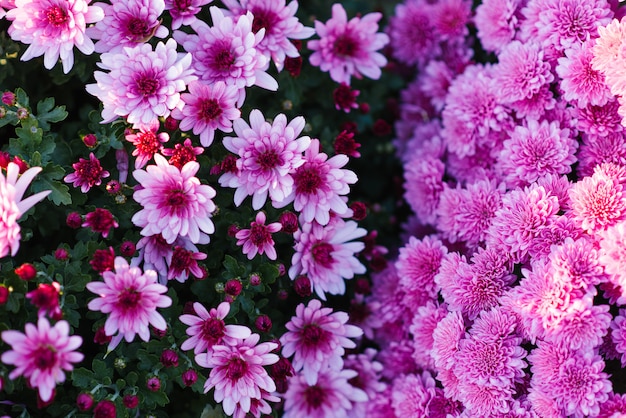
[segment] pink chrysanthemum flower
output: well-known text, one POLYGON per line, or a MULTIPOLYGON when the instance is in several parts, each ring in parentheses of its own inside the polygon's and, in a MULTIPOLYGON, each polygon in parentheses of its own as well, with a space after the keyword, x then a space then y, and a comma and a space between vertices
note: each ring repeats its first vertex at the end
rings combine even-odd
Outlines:
POLYGON ((106 271, 102 273, 104 282, 90 282, 85 287, 99 296, 88 303, 88 308, 93 311, 100 311, 108 315, 104 328, 106 336, 114 336, 109 345, 109 351, 113 350, 123 338, 128 342, 132 342, 137 334, 146 343, 150 337, 150 325, 159 330, 165 330, 167 325, 162 315, 157 312, 157 308, 165 308, 170 306, 172 302, 171 298, 165 295, 167 287, 157 283, 157 273, 152 270, 141 271, 139 267, 131 267, 123 257, 115 257, 115 271, 106 271))
POLYGON ((356 371, 346 369, 342 370, 327 369, 320 373, 316 384, 310 385, 302 374, 296 375, 289 380, 289 388, 283 396, 285 401, 283 418, 322 417, 347 418, 349 412, 357 402, 366 402, 369 398, 364 391, 351 385, 349 381, 357 377, 356 371))
POLYGON ((432 17, 434 29, 442 41, 452 42, 461 39, 469 33, 467 26, 470 19, 472 4, 466 0, 441 0, 433 4, 432 13, 432 17))
POLYGON ((36 326, 30 322, 25 325, 25 334, 14 330, 2 331, 2 340, 12 348, 4 352, 1 357, 2 362, 16 367, 9 375, 9 379, 16 379, 19 375, 27 378, 30 386, 38 389, 39 397, 42 401, 46 402, 52 399, 54 390, 57 383, 63 383, 66 377, 64 371, 73 371, 73 363, 81 362, 84 357, 82 353, 75 351, 82 345, 82 338, 78 336, 69 336, 70 328, 68 322, 63 320, 57 322, 54 326, 50 326, 49 320, 40 315, 36 326))
POLYGON ((391 404, 396 417, 430 417, 428 409, 429 403, 435 395, 435 381, 429 371, 425 371, 420 374, 408 374, 397 377, 393 382, 391 394, 391 404))
POLYGON ((90 212, 85 215, 85 222, 80 226, 85 227, 89 227, 93 232, 102 234, 102 238, 107 238, 112 227, 113 228, 117 228, 119 225, 115 219, 113 215, 109 210, 102 208, 96 208, 94 211, 90 212))
POLYGON ((227 302, 220 303, 217 308, 211 308, 209 312, 202 304, 195 302, 193 308, 195 315, 189 314, 184 314, 179 317, 180 321, 188 326, 185 333, 190 337, 181 344, 181 350, 194 350, 194 354, 200 354, 204 352, 211 352, 214 346, 219 345, 235 345, 237 339, 245 339, 251 336, 251 330, 246 326, 231 324, 226 324, 224 320, 230 312, 230 304, 227 302))
POLYGON ((176 280, 179 282, 183 283, 192 275, 197 278, 206 278, 206 272, 198 265, 197 261, 207 259, 207 254, 198 251, 196 246, 187 241, 184 246, 182 245, 175 245, 172 251, 167 253, 166 260, 168 266, 167 275, 167 280, 176 280))
POLYGON ((95 3, 104 10, 104 18, 85 31, 92 38, 98 40, 95 45, 95 51, 99 53, 110 52, 119 52, 125 47, 132 47, 147 42, 154 36, 158 38, 165 38, 169 32, 167 28, 161 25, 160 17, 164 10, 165 6, 164 0, 135 0, 131 1, 117 0, 112 0, 111 4, 95 3))
POLYGON ((192 161, 196 161, 196 157, 204 152, 204 148, 198 146, 194 147, 190 138, 186 138, 182 144, 180 143, 175 144, 174 149, 168 148, 161 149, 161 153, 165 156, 170 157, 169 162, 172 165, 180 169, 188 162, 192 161))
POLYGON ((450 370, 454 367, 456 355, 459 350, 459 343, 465 336, 465 326, 463 318, 460 312, 449 312, 446 317, 439 321, 433 333, 433 341, 431 355, 438 370, 450 370))
POLYGON ((621 278, 626 270, 626 222, 622 221, 610 227, 602 234, 602 238, 600 242, 599 258, 599 262, 604 266, 606 273, 621 278))
POLYGON ((598 252, 595 248, 595 244, 591 239, 583 238, 575 240, 567 237, 561 245, 552 247, 549 258, 554 280, 567 283, 574 289, 581 289, 585 291, 602 282, 606 281, 607 278, 604 272, 604 267, 599 260, 598 252))
POLYGON ((330 72, 331 79, 338 83, 345 83, 349 85, 352 76, 359 79, 364 76, 375 80, 381 78, 381 68, 387 64, 386 58, 377 51, 384 47, 389 41, 389 37, 383 33, 378 33, 378 22, 382 17, 382 13, 370 13, 360 17, 355 17, 348 21, 345 9, 339 2, 332 5, 332 18, 325 23, 315 20, 315 30, 320 39, 309 41, 306 46, 313 52, 309 59, 312 65, 319 67, 321 71, 330 72))
POLYGON ((590 135, 606 136, 612 133, 617 133, 621 132, 625 129, 621 124, 621 117, 618 112, 619 104, 616 98, 611 98, 604 106, 597 106, 589 105, 584 108, 572 108, 572 115, 576 120, 576 129, 590 135))
POLYGON ((292 264, 288 271, 289 277, 293 280, 300 275, 307 275, 311 282, 313 290, 322 300, 326 300, 325 294, 340 295, 345 294, 345 284, 344 279, 352 279, 355 274, 362 274, 366 271, 365 266, 354 256, 365 248, 364 242, 354 242, 351 240, 365 236, 366 232, 363 228, 359 228, 356 222, 351 221, 345 222, 339 218, 325 227, 315 223, 305 223, 300 230, 294 234, 295 244, 295 252, 291 260, 292 264))
POLYGON ((433 6, 424 0, 410 0, 396 5, 394 13, 390 20, 388 31, 393 56, 399 61, 405 64, 411 65, 415 64, 422 66, 437 55, 440 51, 437 34, 434 29, 434 23, 432 19, 432 12, 433 6))
POLYGON ((212 234, 215 229, 210 218, 216 207, 212 200, 215 196, 215 191, 212 187, 202 184, 195 175, 200 167, 196 161, 187 162, 181 170, 169 164, 165 158, 156 153, 155 158, 156 165, 150 165, 144 170, 134 170, 133 175, 142 187, 134 192, 133 197, 143 208, 132 216, 132 222, 142 228, 141 234, 145 236, 161 234, 167 243, 173 243, 178 236, 187 237, 193 243, 208 243, 208 234, 212 234))
POLYGON ((60 58, 64 73, 68 73, 74 65, 73 47, 77 47, 84 55, 89 55, 94 52, 94 45, 92 41, 86 34, 86 25, 100 21, 105 16, 102 8, 97 5, 89 5, 91 0, 16 0, 14 8, 7 11, 6 18, 13 22, 7 31, 12 39, 28 45, 29 46, 20 59, 24 61, 44 55, 44 67, 51 70, 60 58))
POLYGON ((173 244, 168 244, 161 234, 157 234, 143 237, 136 243, 136 251, 138 251, 138 255, 130 261, 132 265, 140 265, 143 261, 143 266, 144 270, 152 270, 157 271, 161 280, 162 284, 166 282, 166 277, 168 269, 166 260, 170 257, 173 252, 173 244))
POLYGON ((616 352, 621 355, 621 363, 623 368, 626 363, 626 309, 620 309, 618 314, 610 324, 611 334, 611 338, 613 343, 615 347, 616 352))
POLYGON ((196 79, 190 66, 192 58, 191 54, 178 55, 176 41, 170 39, 164 44, 160 41, 153 50, 151 44, 141 44, 131 48, 124 48, 119 52, 102 53, 99 67, 110 72, 95 71, 94 76, 97 83, 86 85, 86 91, 99 98, 104 107, 102 113, 103 123, 111 122, 120 116, 126 118, 128 122, 136 126, 141 123, 149 124, 156 118, 169 116, 172 109, 182 105, 180 93, 185 90, 187 84, 196 79))
POLYGON ((611 71, 619 68, 624 58, 622 54, 624 41, 626 41, 626 20, 613 19, 610 23, 598 26, 598 37, 593 48, 593 53, 592 66, 594 70, 617 75, 618 71, 611 71))
POLYGON ((433 343, 433 332, 437 327, 438 323, 446 316, 448 312, 447 305, 435 303, 434 301, 430 301, 416 309, 409 330, 413 338, 413 343, 414 349, 413 358, 417 366, 423 370, 435 370, 434 360, 431 354, 433 343))
POLYGON ((274 241, 271 234, 280 231, 282 227, 281 222, 274 222, 265 226, 266 216, 264 212, 258 212, 256 216, 255 221, 251 222, 249 229, 243 229, 236 233, 235 238, 237 238, 237 245, 242 246, 242 250, 249 260, 253 259, 258 254, 266 254, 270 260, 276 260, 277 256, 274 246, 274 241))
POLYGON ((74 172, 64 177, 64 181, 67 183, 72 183, 75 188, 80 186, 83 193, 87 193, 92 186, 98 186, 102 183, 102 179, 109 177, 110 173, 103 169, 98 158, 91 152, 88 159, 79 158, 79 161, 73 164, 74 172))
POLYGON ((407 202, 416 215, 419 221, 423 224, 434 224, 436 219, 436 210, 438 206, 440 197, 444 187, 443 179, 445 171, 445 166, 441 159, 430 156, 426 156, 416 153, 415 157, 404 165, 404 186, 405 190, 404 197, 407 202))
POLYGON ((251 195, 253 209, 258 210, 265 204, 268 196, 274 204, 280 204, 291 193, 294 186, 293 174, 294 170, 305 162, 301 153, 311 145, 311 139, 307 136, 298 137, 304 128, 305 122, 304 117, 297 117, 288 123, 285 114, 280 114, 275 117, 272 123, 267 122, 259 109, 253 109, 250 114, 250 126, 242 119, 237 119, 234 123, 234 130, 238 137, 227 137, 222 140, 226 149, 239 156, 237 160, 237 171, 224 173, 219 179, 220 186, 236 188, 234 199, 235 204, 239 206, 247 195, 251 195))
POLYGON ((613 418, 622 416, 626 416, 626 394, 609 393, 609 397, 608 400, 600 405, 600 411, 597 417, 600 418, 613 418))
MULTIPOLYGON (((381 380, 381 373, 383 369, 383 365, 379 362, 374 360, 378 351, 370 347, 365 349, 363 353, 357 354, 349 354, 346 358, 344 364, 344 369, 353 370, 359 374, 353 378, 348 382, 355 388, 363 390, 368 395, 368 401, 372 401, 378 394, 383 394, 388 385, 381 380)), ((348 414, 348 418, 356 418, 368 416, 368 403, 358 402, 353 405, 353 409, 348 414)))
POLYGON ((304 27, 295 15, 298 9, 298 1, 291 1, 287 5, 284 0, 226 0, 222 2, 234 15, 242 15, 249 11, 253 14, 252 31, 256 33, 261 29, 265 29, 264 39, 255 47, 273 61, 280 72, 283 68, 286 57, 295 58, 300 54, 290 39, 306 39, 312 36, 316 31, 312 28, 304 27))
POLYGON ((583 141, 578 153, 579 164, 577 170, 580 177, 589 176, 593 175, 595 167, 604 163, 612 163, 621 166, 626 165, 626 131, 618 130, 601 136, 597 135, 583 135, 583 141))
POLYGON ((296 313, 286 325, 288 331, 279 338, 282 345, 282 356, 287 357, 293 356, 292 364, 296 372, 301 372, 306 382, 310 385, 314 385, 317 381, 319 375, 328 369, 341 370, 343 366, 343 356, 346 349, 356 348, 356 344, 350 339, 362 336, 362 330, 356 326, 347 324, 348 316, 345 312, 335 312, 330 308, 322 307, 320 300, 312 299, 307 306, 300 304, 296 307, 296 313))
POLYGON ((263 367, 275 363, 279 360, 279 356, 271 353, 278 345, 271 342, 258 343, 261 337, 257 334, 253 334, 244 339, 235 339, 234 345, 215 345, 210 353, 204 353, 196 355, 195 360, 200 366, 212 369, 204 386, 205 393, 214 388, 214 398, 217 403, 221 403, 225 413, 229 416, 240 410, 246 413, 250 411, 252 399, 261 400, 263 393, 270 393, 276 390, 275 384, 263 367))
POLYGON ((331 212, 343 217, 351 216, 351 212, 343 198, 350 192, 349 185, 357 182, 357 175, 351 170, 342 168, 348 163, 349 159, 346 155, 338 154, 330 158, 325 153, 321 152, 319 140, 313 139, 304 154, 304 163, 295 169, 292 175, 293 181, 293 188, 291 194, 286 196, 282 202, 278 202, 275 206, 282 207, 293 201, 294 209, 300 213, 303 222, 308 223, 315 221, 321 225, 327 225, 330 221, 331 212))
POLYGON ((179 29, 182 25, 189 26, 197 20, 196 16, 201 10, 202 6, 206 5, 212 2, 214 0, 165 0, 165 8, 170 14, 172 18, 172 22, 171 26, 173 30, 179 29))
POLYGON ((499 52, 514 39, 516 32, 519 27, 520 16, 519 9, 525 2, 521 0, 484 0, 477 6, 474 21, 477 31, 477 36, 480 40, 482 45, 485 50, 493 52, 499 52))
POLYGON ((142 169, 150 159, 152 159, 155 154, 163 149, 163 144, 169 140, 169 134, 165 132, 158 133, 160 125, 158 119, 155 119, 147 125, 141 123, 138 126, 138 131, 133 131, 125 135, 125 139, 133 144, 135 148, 131 154, 136 157, 135 162, 135 169, 142 169))
POLYGON ((7 165, 5 177, 0 169, 0 207, 0 259, 9 254, 13 256, 18 252, 21 235, 18 221, 21 216, 50 193, 50 191, 43 191, 35 194, 25 199, 23 197, 29 185, 34 178, 42 169, 41 167, 33 167, 26 170, 23 174, 19 175, 20 167, 16 164, 11 162, 7 165))
POLYGON ((181 121, 179 128, 184 131, 192 130, 195 135, 199 135, 202 146, 207 147, 212 144, 215 131, 232 132, 232 122, 240 117, 241 113, 236 104, 240 89, 233 85, 228 85, 221 81, 217 81, 209 85, 198 81, 192 81, 188 87, 189 93, 182 94, 181 98, 184 103, 183 109, 175 108, 172 112, 172 117, 181 121))

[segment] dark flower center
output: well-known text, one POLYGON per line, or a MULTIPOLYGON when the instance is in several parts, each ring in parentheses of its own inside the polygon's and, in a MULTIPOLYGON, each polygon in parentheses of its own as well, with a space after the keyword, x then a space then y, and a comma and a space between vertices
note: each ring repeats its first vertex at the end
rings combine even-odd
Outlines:
POLYGON ((220 107, 219 102, 215 99, 209 99, 203 100, 200 104, 199 113, 200 117, 206 120, 211 121, 217 119, 223 112, 222 108, 220 107))
POLYGON ((327 268, 331 267, 334 262, 333 255, 332 257, 333 247, 331 244, 324 242, 320 242, 313 245, 311 251, 314 261, 322 266, 327 268))
POLYGON ((316 409, 317 409, 324 403, 326 396, 325 391, 321 388, 316 385, 315 386, 311 386, 306 389, 303 394, 305 399, 306 404, 316 409))
POLYGON ((250 240, 255 246, 260 247, 267 243, 271 241, 271 234, 267 230, 266 226, 261 224, 253 223, 250 230, 250 240))
POLYGON ((201 330, 201 334, 203 339, 208 342, 210 346, 212 346, 220 342, 225 334, 225 325, 223 320, 215 318, 208 318, 203 322, 201 330))
POLYGON ((128 21, 126 26, 129 32, 135 36, 135 38, 142 38, 147 36, 150 34, 151 30, 146 21, 143 19, 137 17, 133 17, 128 21))
POLYGON ((302 194, 313 194, 319 189, 323 182, 320 172, 317 168, 309 164, 305 164, 298 169, 294 175, 294 180, 297 191, 302 194))
POLYGON ((272 169, 279 165, 282 165, 283 162, 279 155, 275 150, 271 149, 264 152, 260 154, 257 158, 257 162, 261 168, 265 171, 271 170, 272 169))
POLYGON ((34 353, 34 360, 36 368, 40 370, 48 370, 52 368, 56 364, 57 360, 57 356, 55 351, 53 347, 48 345, 38 347, 34 353))
POLYGON ((355 56, 358 51, 359 46, 356 40, 348 34, 343 34, 338 37, 333 45, 333 52, 337 55, 344 57, 350 57, 355 56))
POLYGON ((180 169, 184 166, 187 162, 196 160, 196 155, 194 151, 192 146, 188 146, 179 144, 176 144, 174 151, 169 161, 170 164, 180 169))
POLYGON ((136 79, 136 87, 139 93, 145 97, 154 95, 159 88, 159 81, 152 77, 149 77, 144 75, 136 79))
POLYGON ((64 26, 69 19, 68 13, 64 9, 59 6, 53 6, 46 11, 46 17, 49 23, 56 27, 64 26))
POLYGON ((326 342, 328 338, 328 333, 317 325, 315 324, 308 324, 302 328, 302 338, 305 346, 314 347, 326 342))
POLYGON ((190 0, 174 0, 175 8, 178 10, 183 11, 188 9, 191 5, 192 1, 190 0))
POLYGON ((186 201, 186 196, 184 191, 182 190, 171 190, 166 199, 166 202, 168 206, 173 208, 177 208, 184 205, 186 201))
POLYGON ((266 36, 271 32, 274 25, 276 21, 276 14, 270 11, 266 10, 256 9, 258 10, 252 10, 253 15, 252 30, 256 34, 260 29, 265 28, 266 31, 265 36, 266 36))
POLYGON ((75 168, 77 176, 83 181, 89 184, 89 185, 93 185, 99 181, 103 172, 103 170, 98 160, 84 160, 79 162, 78 162, 75 168))
POLYGON ((134 289, 127 289, 121 293, 118 299, 118 302, 124 310, 132 309, 136 307, 141 298, 141 294, 134 289))
POLYGON ((228 369, 227 374, 230 380, 238 380, 246 374, 248 370, 248 364, 242 359, 238 357, 233 357, 228 364, 228 369))
POLYGON ((219 72, 228 72, 233 64, 235 63, 236 57, 230 49, 230 45, 225 43, 219 47, 219 49, 214 55, 210 66, 219 72))
POLYGON ((173 271, 178 272, 182 272, 188 269, 192 266, 195 261, 192 256, 192 252, 187 250, 180 246, 176 246, 173 253, 172 257, 172 261, 170 267, 173 271))

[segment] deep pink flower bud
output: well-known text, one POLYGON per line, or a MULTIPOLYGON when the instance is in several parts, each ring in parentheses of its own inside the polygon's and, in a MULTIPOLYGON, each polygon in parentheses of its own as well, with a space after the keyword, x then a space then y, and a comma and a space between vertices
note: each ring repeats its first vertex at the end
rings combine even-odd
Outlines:
POLYGON ((166 130, 173 131, 177 130, 179 126, 179 121, 176 119, 170 116, 169 116, 165 119, 164 124, 164 126, 166 130))
POLYGON ((237 296, 241 293, 242 289, 242 285, 240 281, 235 279, 230 279, 225 283, 224 288, 225 293, 233 297, 237 296))
POLYGON ((119 226, 112 214, 109 210, 101 208, 97 208, 92 212, 88 213, 85 217, 85 222, 81 225, 84 227, 90 227, 93 232, 102 234, 103 238, 107 238, 111 228, 116 228, 119 226))
POLYGON ((37 274, 37 270, 36 270, 35 266, 29 263, 25 263, 18 267, 14 270, 20 279, 27 281, 29 281, 35 278, 37 274))
POLYGON ((154 376, 147 379, 146 386, 149 390, 153 392, 157 392, 161 387, 161 381, 158 377, 154 376))
POLYGON ((24 160, 17 156, 14 156, 12 162, 19 166, 19 173, 22 174, 28 169, 28 164, 24 160))
POLYGON ((110 194, 116 194, 120 192, 121 190, 121 184, 116 180, 112 180, 107 183, 105 187, 106 191, 110 194))
POLYGON ((277 293, 277 296, 279 300, 285 300, 288 298, 288 294, 287 290, 283 289, 279 289, 277 293))
POLYGON ((284 264, 282 263, 278 264, 279 276, 282 276, 286 274, 286 268, 284 264))
POLYGON ((333 97, 336 110, 342 110, 348 114, 352 108, 358 108, 358 103, 357 105, 356 99, 361 92, 358 90, 352 90, 350 86, 344 83, 343 83, 333 91, 333 97))
POLYGON ((117 414, 116 413, 116 408, 115 403, 109 400, 102 400, 95 406, 93 418, 116 418, 117 414))
POLYGON ((16 113, 17 117, 19 120, 23 120, 28 118, 29 114, 28 110, 25 108, 18 108, 16 113))
POLYGON ((391 134, 392 130, 392 129, 389 123, 382 119, 377 119, 372 127, 372 131, 375 135, 380 136, 385 136, 391 134))
POLYGON ((76 405, 79 411, 83 412, 87 411, 92 408, 93 404, 94 404, 94 400, 92 395, 88 393, 80 393, 77 397, 76 401, 76 405))
POLYGON ((114 269, 114 264, 115 254, 113 248, 109 247, 108 249, 98 249, 94 251, 92 258, 89 263, 96 272, 102 273, 105 271, 110 271, 114 269))
POLYGON ((259 274, 258 274, 255 273, 250 276, 249 281, 251 286, 257 286, 261 284, 261 278, 259 274))
POLYGON ((263 332, 268 332, 271 330, 272 326, 272 322, 268 315, 261 315, 260 316, 256 318, 255 323, 256 328, 260 331, 263 332))
POLYGON ((282 231, 286 233, 291 234, 295 233, 298 229, 298 219, 296 214, 287 210, 286 212, 281 213, 280 218, 279 216, 279 221, 282 227, 282 231))
POLYGON ((7 91, 2 93, 1 100, 5 105, 11 106, 15 105, 16 101, 16 97, 14 93, 10 91, 7 91))
POLYGON ((95 134, 91 133, 86 135, 82 138, 83 142, 88 148, 92 148, 96 146, 98 142, 98 140, 95 134))
POLYGON ((365 278, 358 278, 355 282, 355 292, 360 294, 367 295, 371 293, 371 286, 369 280, 365 278))
POLYGON ((135 254, 136 250, 136 246, 134 242, 130 241, 123 241, 120 247, 120 252, 123 256, 127 257, 131 257, 135 254))
POLYGON ((73 229, 76 229, 81 227, 82 223, 83 222, 82 217, 79 213, 75 212, 72 212, 67 215, 66 222, 67 226, 73 229))
POLYGON ((94 337, 94 343, 101 345, 103 345, 107 344, 112 340, 112 336, 107 336, 105 332, 104 327, 101 327, 96 330, 94 337))
POLYGON ((301 297, 309 297, 312 293, 312 288, 310 280, 307 276, 301 275, 296 278, 294 282, 294 289, 297 294, 301 297))
POLYGON ((11 162, 11 157, 9 153, 4 151, 0 151, 0 168, 4 168, 5 170, 8 166, 8 163, 11 162))
POLYGON ((173 350, 169 349, 167 349, 162 352, 160 359, 160 362, 166 367, 176 367, 178 366, 179 358, 178 354, 173 350))
POLYGON ((237 225, 233 224, 229 226, 227 232, 228 236, 235 238, 236 234, 240 231, 240 229, 237 225))
POLYGON ((137 396, 135 395, 128 394, 123 397, 123 403, 125 407, 129 409, 133 409, 137 407, 139 404, 139 400, 137 396))
POLYGON ((8 300, 9 294, 10 294, 9 290, 6 286, 2 285, 0 285, 0 305, 5 305, 8 300))
POLYGON ((183 373, 181 379, 182 377, 183 384, 186 386, 192 386, 197 381, 198 377, 197 373, 196 371, 192 369, 188 369, 183 373))
POLYGON ((59 260, 60 261, 64 261, 68 259, 69 255, 69 254, 65 248, 59 248, 55 251, 54 255, 55 259, 59 260))
POLYGON ((360 221, 366 218, 367 214, 367 209, 366 205, 362 202, 356 201, 358 202, 354 202, 350 205, 350 209, 352 209, 353 213, 353 214, 352 218, 357 221, 360 221))

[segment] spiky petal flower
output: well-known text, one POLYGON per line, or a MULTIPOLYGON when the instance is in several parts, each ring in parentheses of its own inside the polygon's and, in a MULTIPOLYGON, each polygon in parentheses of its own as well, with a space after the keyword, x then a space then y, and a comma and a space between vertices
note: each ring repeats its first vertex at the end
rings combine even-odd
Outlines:
POLYGON ((80 186, 83 193, 87 193, 92 186, 98 186, 102 183, 102 179, 109 177, 110 173, 103 169, 98 158, 91 152, 88 159, 79 158, 79 161, 73 164, 74 172, 64 177, 64 181, 67 183, 72 183, 75 188, 80 186))
POLYGON ((243 253, 247 255, 248 259, 253 259, 257 254, 266 254, 270 260, 275 260, 277 256, 274 246, 274 241, 271 234, 279 231, 282 227, 281 222, 274 222, 265 226, 266 216, 264 212, 258 212, 254 221, 250 225, 250 229, 242 229, 234 235, 238 240, 236 244, 242 246, 243 253))
POLYGON ((144 167, 150 159, 152 159, 155 154, 163 149, 163 143, 169 141, 169 134, 165 132, 158 133, 160 125, 158 119, 154 118, 149 124, 139 124, 137 132, 133 131, 125 135, 125 139, 133 144, 135 148, 131 154, 136 157, 135 164, 135 169, 140 169, 144 167))

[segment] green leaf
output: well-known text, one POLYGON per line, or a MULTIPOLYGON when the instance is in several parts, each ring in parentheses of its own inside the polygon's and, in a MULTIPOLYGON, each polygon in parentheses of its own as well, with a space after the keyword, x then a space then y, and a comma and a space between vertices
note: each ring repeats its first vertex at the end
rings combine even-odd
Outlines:
POLYGON ((132 371, 126 375, 126 381, 129 387, 130 386, 135 386, 138 380, 138 376, 136 372, 132 371))
POLYGON ((74 386, 84 389, 88 389, 90 387, 91 383, 95 376, 93 372, 85 368, 77 368, 72 371, 72 376, 71 380, 74 386))
POLYGON ((23 107, 28 107, 29 103, 29 99, 27 95, 23 89, 19 88, 17 88, 15 93, 16 95, 17 102, 23 107))
POLYGON ((105 377, 111 378, 112 376, 112 368, 108 366, 107 365, 104 361, 96 359, 94 359, 92 365, 93 370, 95 375, 99 378, 98 379, 104 380, 105 377))
POLYGON ((162 391, 160 390, 155 392, 148 391, 144 392, 145 395, 144 400, 148 407, 152 405, 165 406, 169 401, 168 396, 162 391))
POLYGON ((34 193, 46 190, 52 190, 48 197, 55 205, 68 205, 72 203, 71 195, 69 193, 69 187, 57 180, 64 178, 63 177, 65 173, 62 167, 52 164, 48 164, 37 177, 36 177, 31 186, 34 193))
POLYGON ((37 118, 41 127, 46 130, 50 130, 50 126, 49 122, 59 122, 63 120, 68 116, 68 112, 65 110, 65 106, 54 107, 54 98, 49 97, 39 102, 37 106, 37 118))
POLYGON ((276 279, 279 275, 279 270, 277 266, 270 264, 262 264, 258 270, 261 275, 263 283, 270 284, 274 283, 276 279))
POLYGON ((227 272, 228 272, 234 277, 243 275, 245 272, 245 268, 239 265, 236 259, 230 255, 226 255, 223 264, 227 272))

